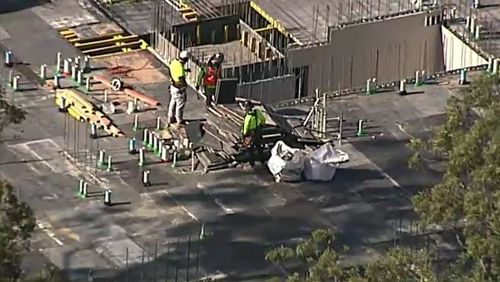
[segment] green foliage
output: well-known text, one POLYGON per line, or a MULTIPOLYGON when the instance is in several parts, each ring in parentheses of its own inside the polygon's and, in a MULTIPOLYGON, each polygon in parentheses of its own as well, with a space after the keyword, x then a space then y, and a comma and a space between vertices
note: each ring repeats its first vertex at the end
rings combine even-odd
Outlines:
MULTIPOLYGON (((423 160, 422 156, 429 152, 435 156, 442 158, 446 161, 446 171, 442 181, 430 189, 421 193, 414 198, 415 207, 424 224, 437 224, 453 228, 464 235, 467 253, 474 264, 474 269, 482 269, 483 276, 479 275, 480 280, 467 276, 464 281, 498 281, 500 277, 500 123, 498 119, 500 115, 500 94, 498 77, 484 75, 472 82, 471 87, 464 91, 462 98, 450 99, 447 109, 446 120, 443 125, 435 128, 433 136, 430 140, 415 139, 409 144, 416 154, 410 159, 410 164, 415 166, 423 160)), ((472 270, 473 276, 478 274, 472 270)))
POLYGON ((9 124, 18 124, 22 122, 25 118, 27 113, 22 109, 13 104, 14 103, 9 102, 6 96, 1 84, 0 85, 0 134, 9 124))
POLYGON ((35 219, 32 210, 24 203, 19 202, 14 189, 12 185, 4 180, 0 179, 0 277, 11 278, 19 278, 20 274, 20 254, 28 248, 29 239, 35 227, 35 219))
POLYGON ((430 282, 437 281, 428 258, 428 254, 423 251, 415 252, 407 249, 399 248, 394 248, 378 260, 368 265, 363 278, 367 281, 374 282, 396 281, 415 282, 426 281, 430 282))

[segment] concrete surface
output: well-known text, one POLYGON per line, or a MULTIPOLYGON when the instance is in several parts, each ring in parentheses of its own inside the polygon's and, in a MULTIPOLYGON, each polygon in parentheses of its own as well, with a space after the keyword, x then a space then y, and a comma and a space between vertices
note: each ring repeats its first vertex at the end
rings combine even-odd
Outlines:
MULTIPOLYGON (((405 169, 405 159, 409 152, 405 146, 409 134, 420 134, 411 130, 401 131, 395 122, 407 123, 409 128, 423 128, 431 122, 444 111, 444 104, 449 95, 448 89, 438 85, 421 87, 424 93, 400 97, 392 93, 349 97, 349 119, 367 118, 375 139, 358 139, 341 147, 350 154, 352 161, 341 166, 334 180, 328 183, 274 183, 266 168, 258 166, 254 168, 245 167, 205 174, 181 172, 188 165, 181 162, 176 170, 168 164, 158 164, 158 158, 148 152, 146 168, 151 170, 153 186, 145 188, 140 183, 141 170, 137 165, 137 157, 126 153, 127 139, 99 138, 95 140, 88 138, 88 125, 68 119, 56 110, 53 101, 54 94, 42 89, 9 93, 16 103, 28 110, 28 117, 22 125, 11 127, 4 132, 0 146, 0 175, 11 181, 19 191, 19 196, 33 207, 38 221, 31 248, 37 255, 42 254, 69 273, 74 281, 86 281, 90 269, 96 281, 150 281, 178 276, 186 280, 219 271, 230 275, 229 281, 263 281, 271 274, 277 274, 280 270, 264 261, 264 253, 274 246, 294 242, 317 227, 335 228, 339 235, 339 246, 343 244, 353 247, 345 260, 355 263, 365 261, 394 239, 396 221, 402 222, 397 232, 406 233, 414 217, 409 200, 411 194, 432 184, 439 175, 430 169, 419 173, 405 169), (99 148, 113 156, 114 166, 111 172, 95 170, 95 159, 99 148), (92 196, 86 199, 76 196, 80 178, 87 179, 92 196), (104 189, 112 189, 114 206, 104 207, 101 194, 104 189), (198 243, 198 235, 203 224, 210 237, 198 243), (65 150, 72 158, 62 157, 65 150)), ((36 70, 41 63, 51 64, 57 50, 65 50, 65 56, 74 55, 73 50, 31 10, 27 9, 10 14, 0 14, 0 21, 12 38, 2 41, 36 70), (30 21, 37 26, 38 35, 31 37, 13 36, 30 21), (50 42, 38 39, 52 36, 50 42), (43 56, 34 56, 39 51, 43 56)), ((168 83, 137 84, 137 89, 156 97, 165 105, 168 100, 168 83)), ((202 104, 190 90, 186 114, 187 119, 206 119, 202 104)), ((140 140, 141 132, 132 133, 132 116, 121 113, 110 116, 130 137, 133 133, 140 140)), ((149 110, 140 114, 140 125, 152 127, 156 117, 166 115, 163 105, 159 110, 149 110)))

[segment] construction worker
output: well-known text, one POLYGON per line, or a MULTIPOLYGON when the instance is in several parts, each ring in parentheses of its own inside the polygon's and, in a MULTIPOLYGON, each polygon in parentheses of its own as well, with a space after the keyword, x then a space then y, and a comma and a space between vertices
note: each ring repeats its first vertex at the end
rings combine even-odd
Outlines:
POLYGON ((186 90, 187 89, 186 74, 190 70, 185 68, 185 64, 189 61, 189 53, 186 51, 181 51, 178 58, 172 61, 169 66, 169 72, 171 80, 170 91, 170 101, 168 111, 168 119, 170 124, 177 123, 178 126, 184 123, 183 116, 184 108, 187 99, 186 90))
POLYGON ((261 141, 262 133, 261 128, 266 124, 266 119, 263 113, 259 109, 254 109, 254 105, 251 101, 247 100, 245 103, 245 107, 246 113, 242 130, 243 144, 247 147, 249 155, 249 163, 253 166, 258 156, 262 162, 262 146, 261 141))
POLYGON ((202 90, 206 98, 206 107, 210 107, 214 97, 216 91, 216 87, 218 79, 222 77, 222 64, 224 60, 224 57, 222 53, 215 53, 209 60, 206 66, 204 66, 198 75, 197 80, 196 87, 196 91, 200 91, 200 86, 203 86, 202 90))

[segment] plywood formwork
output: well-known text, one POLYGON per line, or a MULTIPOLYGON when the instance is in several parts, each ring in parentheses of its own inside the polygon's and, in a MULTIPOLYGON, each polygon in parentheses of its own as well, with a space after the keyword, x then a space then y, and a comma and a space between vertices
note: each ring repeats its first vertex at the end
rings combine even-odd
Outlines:
POLYGON ((312 95, 316 87, 323 91, 352 88, 365 85, 367 79, 376 78, 380 82, 390 82, 409 77, 413 77, 416 71, 424 70, 428 73, 433 73, 443 70, 443 59, 440 24, 436 23, 432 25, 426 25, 426 17, 440 14, 440 10, 432 12, 420 12, 415 14, 382 21, 349 26, 342 29, 333 29, 331 35, 331 42, 325 45, 291 50, 289 54, 292 66, 296 67, 307 66, 309 71, 306 81, 309 86, 307 94, 312 95))

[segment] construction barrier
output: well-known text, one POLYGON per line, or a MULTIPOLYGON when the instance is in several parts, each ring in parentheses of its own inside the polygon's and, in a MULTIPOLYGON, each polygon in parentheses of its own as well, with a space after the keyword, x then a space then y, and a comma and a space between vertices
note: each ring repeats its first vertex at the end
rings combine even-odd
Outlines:
POLYGON ((93 58, 111 55, 133 51, 134 50, 147 49, 148 45, 144 40, 140 39, 138 35, 123 35, 123 32, 113 32, 89 38, 80 38, 74 29, 70 29, 59 30, 60 36, 72 44, 85 55, 87 55, 93 58))
POLYGON ((62 103, 65 103, 65 107, 67 111, 71 116, 79 121, 92 123, 114 137, 121 137, 126 136, 112 123, 111 119, 98 109, 81 94, 75 90, 71 89, 57 89, 55 97, 55 102, 60 108, 62 103))

